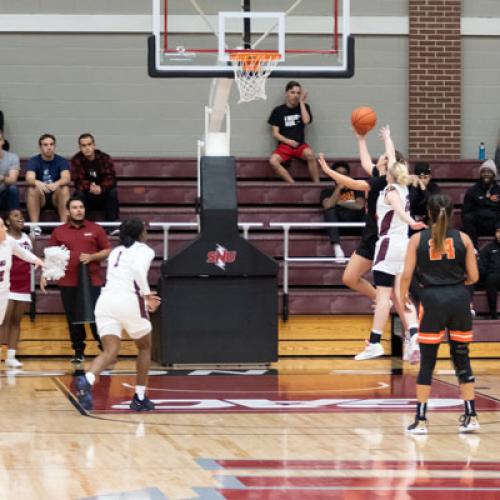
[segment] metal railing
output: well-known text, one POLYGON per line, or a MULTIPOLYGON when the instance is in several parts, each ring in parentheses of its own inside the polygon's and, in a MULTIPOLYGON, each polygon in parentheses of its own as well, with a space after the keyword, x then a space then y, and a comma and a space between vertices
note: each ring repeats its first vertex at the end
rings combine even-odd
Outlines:
MULTIPOLYGON (((198 223, 194 222, 153 222, 148 224, 153 229, 157 228, 163 230, 163 258, 165 261, 168 257, 168 249, 169 237, 171 228, 198 228, 198 223)), ((33 240, 36 240, 36 236, 32 231, 34 227, 47 228, 55 228, 65 223, 61 222, 41 222, 37 223, 27 222, 24 225, 30 228, 31 232, 30 234, 33 240)), ((248 239, 250 229, 262 227, 263 223, 251 223, 245 222, 243 223, 238 223, 238 226, 243 232, 244 239, 248 239)), ((35 272, 33 266, 31 268, 31 283, 32 305, 30 309, 30 316, 33 320, 35 313, 34 309, 35 305, 34 297, 35 287, 35 272)), ((118 228, 121 224, 121 222, 95 222, 103 227, 114 228, 118 228)))
MULTIPOLYGON (((168 257, 168 249, 169 233, 171 228, 198 228, 198 223, 194 222, 173 222, 169 223, 157 222, 149 223, 149 227, 154 228, 158 228, 163 230, 163 246, 164 244, 163 253, 163 258, 165 261, 168 257)), ((264 225, 261 223, 238 223, 238 227, 243 231, 243 235, 245 239, 248 239, 249 234, 249 230, 252 228, 262 227, 264 225)))
POLYGON ((342 222, 306 223, 284 222, 271 222, 269 227, 283 229, 284 240, 283 259, 283 287, 282 310, 282 317, 284 321, 288 321, 289 311, 289 264, 303 262, 337 262, 349 260, 348 258, 322 257, 290 257, 290 229, 313 229, 334 227, 345 228, 365 227, 365 222, 342 222))

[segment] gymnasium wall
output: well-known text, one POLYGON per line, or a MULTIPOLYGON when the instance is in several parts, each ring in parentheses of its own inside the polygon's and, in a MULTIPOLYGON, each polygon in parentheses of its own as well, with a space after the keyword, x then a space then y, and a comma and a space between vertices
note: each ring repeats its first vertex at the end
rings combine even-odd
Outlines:
MULTIPOLYGON (((152 80, 146 74, 146 41, 150 1, 112 0, 90 0, 86 2, 63 0, 26 0, 19 2, 0 0, 0 107, 7 116, 7 135, 16 151, 24 157, 37 152, 36 138, 45 130, 57 134, 60 153, 68 155, 75 151, 78 133, 89 130, 96 135, 99 145, 110 154, 128 156, 193 156, 203 128, 203 109, 208 97, 210 80, 152 80), (137 16, 139 28, 105 33, 38 33, 34 30, 22 33, 22 16, 43 15, 78 15, 113 14, 137 16), (15 15, 20 30, 13 31, 6 26, 8 15, 15 15)), ((315 119, 307 134, 314 148, 336 156, 356 155, 355 144, 349 129, 349 113, 358 104, 370 104, 378 110, 381 123, 390 123, 399 149, 407 150, 407 28, 406 24, 407 2, 402 0, 352 0, 352 26, 356 39, 356 76, 350 80, 302 80, 308 90, 315 119)), ((500 76, 500 33, 495 32, 498 18, 470 27, 463 39, 463 115, 462 156, 476 157, 478 141, 485 141, 490 152, 494 147, 500 124, 500 108, 497 104, 500 76)), ((234 94, 232 105, 232 151, 237 156, 263 156, 269 153, 273 145, 266 122, 270 109, 281 102, 284 80, 270 79, 268 101, 237 106, 234 94)), ((466 0, 463 5, 464 17, 500 18, 500 3, 495 0, 466 0)), ((374 153, 380 149, 375 136, 369 144, 374 153)))

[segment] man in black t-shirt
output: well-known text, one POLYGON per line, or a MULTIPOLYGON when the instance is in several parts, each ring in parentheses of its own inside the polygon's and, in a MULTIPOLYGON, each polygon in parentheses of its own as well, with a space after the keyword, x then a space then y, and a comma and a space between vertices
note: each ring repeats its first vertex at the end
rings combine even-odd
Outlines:
POLYGON ((268 121, 272 128, 272 135, 279 142, 278 146, 271 155, 269 162, 275 173, 289 183, 294 183, 294 180, 282 164, 293 158, 297 158, 307 162, 310 175, 314 182, 320 182, 319 170, 313 150, 305 141, 304 130, 305 126, 312 122, 312 114, 309 106, 306 102, 307 92, 302 90, 300 84, 295 81, 290 81, 286 86, 285 103, 273 109, 268 121))
MULTIPOLYGON (((329 188, 323 189, 320 196, 320 200, 323 210, 325 222, 361 222, 364 220, 365 206, 365 197, 363 192, 350 189, 345 187, 341 184, 336 183, 333 188, 329 188)), ((336 227, 326 228, 333 248, 335 257, 339 259, 344 259, 345 255, 340 244, 339 228, 336 227)), ((332 168, 340 174, 350 176, 350 171, 349 164, 344 161, 338 161, 333 164, 332 168)))

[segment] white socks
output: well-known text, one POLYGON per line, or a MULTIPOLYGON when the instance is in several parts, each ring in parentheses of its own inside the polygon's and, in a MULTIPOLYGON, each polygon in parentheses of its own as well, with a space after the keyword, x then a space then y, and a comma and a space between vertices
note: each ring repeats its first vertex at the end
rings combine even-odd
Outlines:
POLYGON ((135 389, 135 393, 137 394, 139 400, 144 400, 145 394, 146 386, 144 386, 136 385, 135 389))
POLYGON ((95 381, 95 375, 91 372, 87 372, 85 375, 86 378, 90 385, 94 385, 95 381))
POLYGON ((14 349, 8 349, 7 352, 7 359, 15 359, 16 350, 14 349))

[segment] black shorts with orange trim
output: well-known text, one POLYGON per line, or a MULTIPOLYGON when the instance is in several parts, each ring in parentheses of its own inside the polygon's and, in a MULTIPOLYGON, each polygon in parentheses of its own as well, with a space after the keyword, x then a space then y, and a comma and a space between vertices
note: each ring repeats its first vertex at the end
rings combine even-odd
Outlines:
POLYGON ((450 286, 432 286, 421 289, 421 299, 419 315, 419 343, 434 344, 439 344, 448 330, 449 339, 462 343, 466 343, 471 342, 473 338, 472 325, 472 317, 470 309, 470 293, 464 285, 452 285, 450 286))

